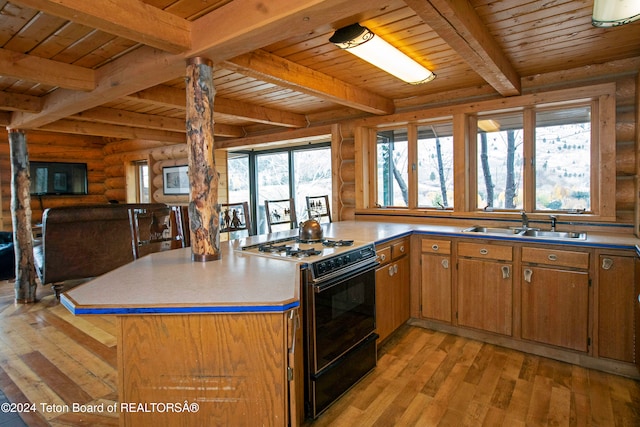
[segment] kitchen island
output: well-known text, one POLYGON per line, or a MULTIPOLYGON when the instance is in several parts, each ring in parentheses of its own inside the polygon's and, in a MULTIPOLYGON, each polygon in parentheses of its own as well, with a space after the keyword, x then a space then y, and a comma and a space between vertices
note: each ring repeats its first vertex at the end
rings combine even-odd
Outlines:
MULTIPOLYGON (((298 321, 300 308, 300 266, 304 261, 287 261, 246 254, 239 250, 240 246, 257 243, 273 238, 294 235, 296 230, 235 240, 222 245, 220 260, 203 263, 192 262, 190 248, 151 254, 62 294, 61 302, 75 315, 112 314, 118 318, 118 368, 120 425, 278 425, 297 424, 301 419, 301 334, 298 321)), ((356 221, 347 221, 323 225, 324 237, 383 243, 401 237, 419 238, 432 235, 457 238, 522 242, 522 237, 480 236, 462 232, 464 227, 438 224, 410 224, 356 221)), ((639 241, 632 236, 590 233, 586 240, 578 242, 544 241, 556 245, 582 245, 594 248, 634 249, 639 241)), ((416 301, 421 293, 419 287, 411 285, 411 300, 416 301)), ((413 302, 412 317, 421 316, 413 302)), ((420 282, 414 275, 410 281, 420 282)))

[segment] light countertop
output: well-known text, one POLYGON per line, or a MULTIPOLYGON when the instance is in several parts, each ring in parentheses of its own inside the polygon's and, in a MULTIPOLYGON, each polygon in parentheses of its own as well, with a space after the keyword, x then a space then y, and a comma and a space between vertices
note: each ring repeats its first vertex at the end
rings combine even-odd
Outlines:
MULTIPOLYGON (((105 274, 66 292, 61 297, 61 301, 73 314, 139 314, 146 313, 169 314, 255 312, 282 312, 298 306, 300 297, 300 262, 248 255, 233 249, 243 245, 265 241, 269 237, 263 235, 221 243, 221 260, 205 262, 195 262, 191 260, 191 247, 152 254, 105 274)), ((542 239, 463 233, 463 226, 361 221, 345 221, 322 225, 325 237, 380 243, 413 234, 436 235, 456 237, 493 239, 510 241, 637 250, 640 240, 631 235, 623 235, 600 233, 589 233, 585 241, 554 241, 542 239)), ((297 229, 290 232, 275 233, 275 238, 297 234, 297 229)))

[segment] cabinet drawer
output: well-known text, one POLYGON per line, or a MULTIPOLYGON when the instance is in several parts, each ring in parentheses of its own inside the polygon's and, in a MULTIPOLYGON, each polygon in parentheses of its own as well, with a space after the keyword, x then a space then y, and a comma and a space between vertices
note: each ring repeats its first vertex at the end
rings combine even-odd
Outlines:
POLYGON ((381 265, 385 265, 391 261, 391 248, 390 246, 386 246, 376 250, 381 265))
POLYGON ((508 246, 495 245, 489 244, 467 243, 458 243, 458 256, 507 261, 513 261, 513 248, 508 246))
POLYGON ((409 250, 408 244, 408 240, 403 240, 392 244, 392 248, 391 252, 392 260, 395 260, 407 254, 408 254, 409 250))
POLYGON ((522 262, 527 263, 532 263, 559 266, 570 267, 582 269, 588 269, 589 265, 589 253, 541 248, 534 248, 524 247, 522 250, 522 262))
POLYGON ((421 240, 421 249, 423 253, 431 253, 446 254, 450 254, 451 245, 451 241, 440 240, 426 239, 421 240))

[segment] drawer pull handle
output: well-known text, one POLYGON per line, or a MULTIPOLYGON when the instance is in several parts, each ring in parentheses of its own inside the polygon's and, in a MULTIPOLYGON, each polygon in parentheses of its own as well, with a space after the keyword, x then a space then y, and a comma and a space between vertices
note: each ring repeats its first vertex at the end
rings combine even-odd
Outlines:
POLYGON ((393 276, 394 274, 394 267, 392 264, 389 268, 389 276, 393 276))
POLYGON ((612 268, 613 266, 613 260, 610 258, 603 258, 602 263, 602 267, 604 270, 608 270, 612 268))
POLYGON ((524 272, 524 278, 525 282, 530 283, 531 283, 531 280, 533 272, 531 269, 525 269, 524 272))
POLYGON ((442 265, 444 269, 448 269, 449 267, 449 260, 447 259, 443 259, 441 262, 442 265))
POLYGON ((558 258, 556 254, 549 254, 548 257, 549 260, 552 261, 557 261, 558 258))
POLYGON ((481 255, 486 255, 490 252, 487 249, 483 248, 481 249, 479 250, 481 251, 479 251, 481 255))
POLYGON ((405 252, 405 248, 403 244, 401 247, 400 245, 400 252, 403 253, 405 252))
POLYGON ((439 246, 437 244, 433 244, 432 246, 432 250, 437 251, 439 250, 439 246))
POLYGON ((508 266, 502 266, 501 268, 503 276, 503 279, 508 279, 510 276, 510 267, 508 266))
POLYGON ((397 274, 398 270, 398 264, 394 264, 393 269, 394 274, 397 274))
POLYGON ((381 261, 385 262, 384 261, 386 260, 386 256, 387 255, 383 254, 380 256, 381 261))

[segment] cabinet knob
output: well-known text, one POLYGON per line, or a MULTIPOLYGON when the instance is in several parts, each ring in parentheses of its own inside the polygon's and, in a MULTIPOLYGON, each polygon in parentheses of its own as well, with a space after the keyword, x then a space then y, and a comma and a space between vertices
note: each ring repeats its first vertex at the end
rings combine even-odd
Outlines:
POLYGON ((405 252, 405 248, 404 245, 401 245, 400 248, 400 252, 403 253, 405 252))
POLYGON ((437 251, 439 250, 439 245, 435 244, 432 245, 432 250, 437 251))
POLYGON ((389 266, 389 271, 388 269, 389 275, 389 276, 393 276, 394 274, 394 270, 393 265, 391 266, 389 266))
POLYGON ((481 250, 479 251, 481 255, 487 255, 489 253, 488 249, 484 248, 481 248, 483 249, 479 249, 481 250))
POLYGON ((382 261, 384 262, 386 260, 386 256, 387 255, 384 254, 380 255, 381 262, 382 261))
POLYGON ((558 258, 556 254, 549 254, 548 257, 549 260, 552 261, 557 261, 558 258))
POLYGON ((613 260, 610 258, 603 258, 602 263, 602 269, 607 270, 611 269, 613 266, 613 260))

